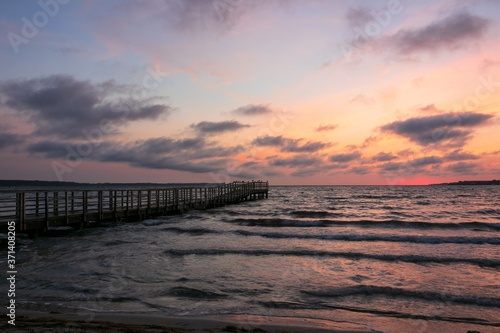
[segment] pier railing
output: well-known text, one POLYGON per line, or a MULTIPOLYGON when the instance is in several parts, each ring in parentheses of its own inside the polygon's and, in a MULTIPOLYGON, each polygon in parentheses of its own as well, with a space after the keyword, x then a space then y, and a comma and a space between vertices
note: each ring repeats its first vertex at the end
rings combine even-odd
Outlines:
POLYGON ((20 231, 43 231, 53 226, 70 225, 78 225, 82 227, 93 221, 130 219, 138 220, 154 216, 180 213, 192 209, 204 209, 236 203, 247 200, 268 198, 269 182, 254 181, 250 182, 234 182, 218 186, 166 188, 154 189, 114 189, 104 190, 98 189, 42 190, 0 191, 0 230, 6 229, 7 222, 16 221, 16 229, 20 231))

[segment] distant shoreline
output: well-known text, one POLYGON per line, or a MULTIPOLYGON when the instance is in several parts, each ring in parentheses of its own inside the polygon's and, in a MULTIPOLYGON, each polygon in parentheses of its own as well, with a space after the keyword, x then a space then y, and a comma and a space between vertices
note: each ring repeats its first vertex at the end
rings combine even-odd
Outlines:
POLYGON ((445 185, 500 185, 500 180, 498 180, 494 179, 496 180, 478 181, 479 180, 471 181, 462 181, 446 183, 433 184, 429 184, 432 186, 445 185))
MULTIPOLYGON (((71 187, 92 185, 97 186, 121 186, 125 185, 144 186, 159 186, 186 185, 187 183, 148 183, 146 182, 128 183, 98 182, 94 183, 71 182, 63 181, 54 181, 32 180, 0 180, 0 187, 30 187, 34 186, 41 187, 57 187, 66 186, 71 187)), ((191 185, 208 185, 211 183, 189 183, 191 185)))

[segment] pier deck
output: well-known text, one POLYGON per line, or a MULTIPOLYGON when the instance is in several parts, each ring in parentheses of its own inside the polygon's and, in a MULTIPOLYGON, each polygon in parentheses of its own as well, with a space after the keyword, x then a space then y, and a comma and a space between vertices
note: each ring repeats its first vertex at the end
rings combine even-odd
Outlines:
POLYGON ((0 232, 6 232, 8 221, 16 221, 16 231, 34 234, 43 233, 52 227, 61 226, 84 227, 93 222, 103 221, 138 220, 162 215, 177 214, 193 209, 205 209, 232 204, 248 200, 268 198, 269 182, 253 181, 251 182, 234 182, 218 186, 141 189, 120 189, 98 190, 94 189, 82 190, 40 190, 0 191, 0 232))

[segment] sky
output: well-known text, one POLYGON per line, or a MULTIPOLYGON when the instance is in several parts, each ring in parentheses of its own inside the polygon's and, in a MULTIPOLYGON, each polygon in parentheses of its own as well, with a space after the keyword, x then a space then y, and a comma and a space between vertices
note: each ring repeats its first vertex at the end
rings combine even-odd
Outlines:
POLYGON ((81 182, 230 182, 238 180, 269 180, 271 184, 407 185, 500 178, 500 2, 492 0, 419 0, 344 1, 336 0, 109 0, 105 1, 51 0, 0 1, 0 178, 76 181, 81 182))

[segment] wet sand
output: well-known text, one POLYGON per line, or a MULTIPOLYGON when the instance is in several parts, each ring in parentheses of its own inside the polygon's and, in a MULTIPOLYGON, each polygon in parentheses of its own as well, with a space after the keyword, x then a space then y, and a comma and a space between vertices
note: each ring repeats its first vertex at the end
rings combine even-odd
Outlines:
POLYGON ((77 314, 68 314, 26 311, 21 311, 16 318, 15 326, 8 324, 6 320, 0 322, 0 331, 4 332, 55 333, 128 333, 136 332, 157 333, 194 333, 198 332, 213 333, 225 332, 246 333, 286 333, 290 332, 321 333, 331 332, 344 333, 366 333, 373 332, 359 325, 349 323, 296 318, 245 316, 238 315, 214 317, 171 317, 147 314, 105 313, 96 314, 91 320, 84 320, 77 314))

